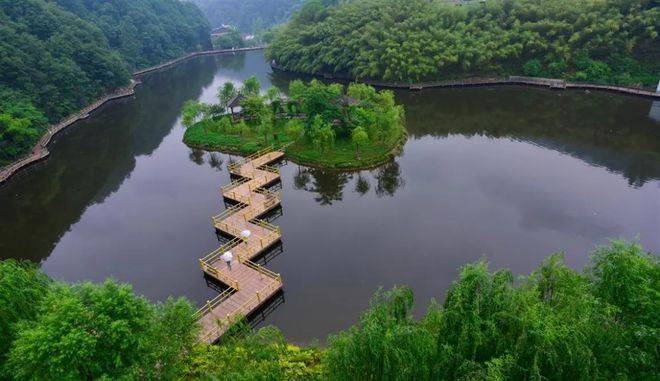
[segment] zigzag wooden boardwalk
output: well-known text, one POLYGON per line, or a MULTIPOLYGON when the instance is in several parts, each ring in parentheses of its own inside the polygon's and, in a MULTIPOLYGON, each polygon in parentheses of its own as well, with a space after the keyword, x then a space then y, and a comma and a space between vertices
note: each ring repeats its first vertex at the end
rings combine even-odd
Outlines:
POLYGON ((212 300, 207 302, 196 314, 202 328, 200 335, 200 340, 212 343, 217 341, 236 320, 251 313, 282 288, 282 280, 280 275, 266 269, 250 260, 281 240, 280 228, 258 218, 263 214, 279 205, 281 200, 279 193, 272 192, 263 187, 279 179, 279 169, 267 165, 283 157, 284 153, 269 147, 228 166, 230 173, 240 176, 241 180, 236 180, 221 188, 221 195, 239 203, 225 210, 222 214, 212 217, 212 222, 216 229, 235 238, 199 260, 201 269, 207 274, 228 286, 227 290, 212 300), (234 255, 230 268, 221 258, 222 254, 229 251, 234 255), (242 238, 240 233, 248 229, 251 234, 246 238, 242 238))

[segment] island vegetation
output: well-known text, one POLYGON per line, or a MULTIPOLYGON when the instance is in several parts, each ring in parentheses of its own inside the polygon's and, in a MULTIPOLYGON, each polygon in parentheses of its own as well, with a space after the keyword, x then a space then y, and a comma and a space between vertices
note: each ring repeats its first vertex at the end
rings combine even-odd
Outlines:
POLYGON ((372 87, 362 84, 351 84, 345 89, 341 84, 325 84, 316 80, 307 83, 297 80, 290 82, 287 97, 277 87, 271 87, 262 95, 258 80, 251 76, 238 90, 232 82, 225 83, 218 91, 219 104, 206 104, 190 101, 185 104, 183 110, 183 124, 187 128, 183 141, 192 148, 249 154, 268 146, 283 147, 288 158, 301 164, 329 169, 356 169, 370 167, 386 162, 396 154, 405 140, 404 113, 402 106, 396 105, 392 91, 377 91, 372 87))
POLYGON ((24 0, 20 1, 0 0, 0 167, 27 153, 47 128, 48 123, 53 123, 93 102, 105 93, 129 83, 132 70, 152 65, 180 56, 185 53, 210 47, 209 26, 200 11, 192 4, 175 0, 104 1, 100 0, 24 0))
POLYGON ((69 284, 53 281, 31 264, 8 259, 0 263, 0 378, 10 380, 153 379, 292 380, 648 380, 656 379, 660 371, 658 312, 660 308, 660 263, 656 254, 645 252, 638 244, 620 241, 593 250, 590 263, 582 272, 567 268, 560 253, 549 257, 530 275, 516 278, 506 269, 491 271, 484 260, 463 266, 441 305, 432 301, 425 315, 418 319, 412 318, 413 294, 406 286, 375 293, 370 307, 353 327, 329 337, 326 348, 289 345, 274 326, 252 332, 242 322, 233 327, 217 346, 197 342, 197 328, 191 303, 181 298, 153 304, 132 292, 131 287, 109 280, 101 284, 69 284))
POLYGON ((309 0, 287 25, 279 30, 266 54, 281 67, 290 71, 318 74, 329 74, 354 78, 408 83, 476 76, 494 76, 523 75, 562 78, 574 81, 655 87, 660 77, 660 44, 657 39, 660 28, 660 7, 652 0, 604 0, 600 1, 536 0, 440 1, 416 0, 361 0, 347 1, 309 0))

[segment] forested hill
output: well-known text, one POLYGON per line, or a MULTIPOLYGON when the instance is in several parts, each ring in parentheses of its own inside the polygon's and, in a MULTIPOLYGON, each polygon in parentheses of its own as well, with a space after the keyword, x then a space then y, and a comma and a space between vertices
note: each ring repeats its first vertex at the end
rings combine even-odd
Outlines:
POLYGON ((180 56, 187 52, 210 48, 209 35, 209 25, 201 11, 193 4, 176 0, 114 0, 110 1, 96 0, 50 0, 65 9, 92 23, 102 30, 111 48, 117 50, 133 68, 149 66, 180 56))
POLYGON ((269 27, 286 21, 289 17, 301 4, 303 0, 191 0, 200 7, 211 23, 215 27, 225 24, 236 26, 243 32, 254 32, 258 33, 260 29, 269 27))
POLYGON ((409 0, 353 0, 330 7, 323 6, 323 0, 309 0, 275 38, 267 54, 286 69, 303 72, 344 74, 352 77, 412 82, 470 75, 492 74, 496 75, 521 74, 536 76, 562 77, 577 81, 602 82, 630 85, 639 84, 656 85, 660 69, 660 8, 655 0, 490 0, 459 6, 447 1, 409 0))
POLYGON ((0 0, 0 167, 27 153, 45 130, 48 122, 54 122, 92 102, 111 89, 127 84, 134 69, 163 62, 188 52, 210 47, 209 26, 203 15, 193 4, 172 0, 20 0, 0 0))

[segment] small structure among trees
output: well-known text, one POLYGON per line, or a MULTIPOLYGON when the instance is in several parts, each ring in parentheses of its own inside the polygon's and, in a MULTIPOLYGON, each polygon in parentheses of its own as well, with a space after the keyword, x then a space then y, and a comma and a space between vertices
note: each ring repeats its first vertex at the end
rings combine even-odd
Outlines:
POLYGON ((190 145, 202 147, 216 147, 220 149, 244 150, 240 147, 275 144, 293 144, 306 151, 308 155, 320 158, 332 156, 336 143, 340 141, 342 150, 351 152, 352 160, 360 161, 362 155, 370 146, 383 155, 389 152, 388 147, 396 140, 402 136, 404 115, 403 108, 395 104, 394 95, 391 91, 377 91, 371 86, 355 83, 345 87, 339 84, 325 84, 316 80, 306 83, 297 79, 291 82, 286 96, 275 86, 262 93, 258 79, 253 76, 244 81, 239 90, 230 82, 223 84, 218 91, 219 103, 215 105, 187 102, 184 111, 184 124, 189 130, 183 140, 190 145))

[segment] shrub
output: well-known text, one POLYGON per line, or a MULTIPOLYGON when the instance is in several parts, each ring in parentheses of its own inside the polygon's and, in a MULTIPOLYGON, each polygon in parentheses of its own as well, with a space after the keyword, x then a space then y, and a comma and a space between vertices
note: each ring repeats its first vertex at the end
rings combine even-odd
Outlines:
POLYGON ((542 67, 542 66, 541 62, 537 59, 532 59, 528 61, 523 65, 523 73, 528 76, 537 76, 541 73, 542 67))

